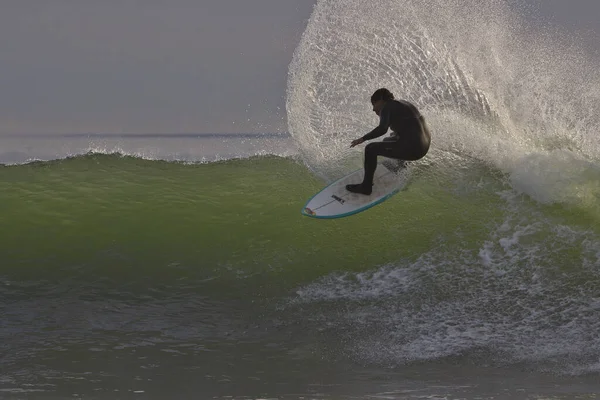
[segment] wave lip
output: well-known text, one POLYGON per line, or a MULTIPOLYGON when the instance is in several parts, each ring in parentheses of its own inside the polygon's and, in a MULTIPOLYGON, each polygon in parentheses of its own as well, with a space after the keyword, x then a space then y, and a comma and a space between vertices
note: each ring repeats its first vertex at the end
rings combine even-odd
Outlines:
POLYGON ((211 162, 265 155, 292 156, 297 153, 294 143, 287 135, 265 133, 261 134, 209 134, 205 135, 187 134, 141 134, 129 135, 97 134, 17 135, 13 138, 2 138, 3 149, 0 153, 0 163, 9 165, 26 163, 34 161, 49 161, 89 154, 118 154, 152 160, 191 162, 211 162))

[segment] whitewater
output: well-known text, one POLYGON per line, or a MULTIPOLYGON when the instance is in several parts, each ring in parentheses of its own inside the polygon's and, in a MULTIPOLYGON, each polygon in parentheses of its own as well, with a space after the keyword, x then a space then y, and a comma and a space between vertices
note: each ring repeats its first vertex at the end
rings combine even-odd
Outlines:
POLYGON ((380 0, 376 7, 363 1, 322 0, 317 3, 290 64, 286 100, 289 134, 119 137, 83 135, 0 139, 0 316, 0 398, 150 398, 319 399, 323 398, 450 399, 593 398, 600 390, 600 211, 599 60, 579 47, 576 38, 525 17, 509 2, 490 0, 484 8, 476 0, 442 1, 380 0), (316 221, 299 215, 306 200, 331 180, 362 165, 362 147, 350 149, 349 142, 372 129, 377 122, 369 103, 370 94, 381 86, 418 105, 432 131, 432 150, 423 160, 413 163, 410 184, 392 199, 360 215, 333 221, 316 221))

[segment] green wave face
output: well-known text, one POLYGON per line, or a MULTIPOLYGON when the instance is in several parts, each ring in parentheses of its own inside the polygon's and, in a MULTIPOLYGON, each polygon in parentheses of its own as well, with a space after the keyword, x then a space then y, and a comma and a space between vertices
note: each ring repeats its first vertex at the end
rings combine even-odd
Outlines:
MULTIPOLYGON (((455 247, 456 252, 477 248, 511 212, 506 200, 498 192, 509 189, 501 177, 480 166, 461 176, 448 169, 421 167, 408 187, 391 200, 359 215, 337 221, 317 221, 301 217, 300 210, 307 199, 326 184, 308 172, 302 164, 290 159, 274 157, 260 157, 206 164, 191 164, 144 160, 131 157, 96 154, 1 168, 0 202, 4 210, 1 249, 4 260, 1 273, 20 276, 59 276, 74 268, 85 266, 101 275, 139 275, 176 278, 187 273, 222 279, 240 279, 258 275, 289 288, 333 271, 361 271, 401 259, 418 257, 441 240, 455 247)), ((597 214, 592 210, 541 205, 523 198, 521 208, 532 208, 550 220, 561 220, 594 230, 597 214)), ((551 225, 537 234, 541 239, 552 232, 551 225)))
MULTIPOLYGON (((288 343, 286 337, 301 328, 307 349, 325 346, 333 358, 343 355, 370 365, 398 365, 411 360, 436 360, 449 356, 484 354, 496 362, 542 361, 561 372, 585 373, 593 370, 596 353, 597 295, 600 291, 600 241, 597 210, 584 204, 541 203, 514 189, 508 177, 474 160, 417 164, 413 168, 412 181, 392 199, 352 217, 335 220, 318 220, 300 215, 306 200, 326 184, 295 159, 270 156, 202 164, 156 161, 118 155, 92 154, 65 159, 0 168, 0 205, 3 209, 0 248, 1 295, 12 300, 4 307, 10 326, 42 330, 55 325, 54 303, 78 308, 70 321, 83 329, 65 328, 75 343, 91 326, 118 332, 140 329, 135 335, 148 335, 158 328, 157 338, 192 335, 203 346, 209 336, 224 346, 232 339, 288 343), (255 326, 253 339, 247 337, 247 325, 255 326), (21 322, 32 313, 36 322, 21 322), (319 331, 320 340, 309 339, 319 331)), ((136 341, 132 333, 115 333, 121 342, 136 341)), ((24 336, 24 348, 35 344, 35 336, 24 336)), ((53 333, 59 341, 62 330, 53 333)))

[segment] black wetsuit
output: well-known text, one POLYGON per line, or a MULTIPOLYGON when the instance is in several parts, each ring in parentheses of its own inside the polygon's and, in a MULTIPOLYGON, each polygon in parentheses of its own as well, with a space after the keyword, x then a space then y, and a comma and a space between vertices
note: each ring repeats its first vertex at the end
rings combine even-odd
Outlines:
MULTIPOLYGON (((377 165, 377 156, 382 156, 390 158, 408 161, 418 160, 426 155, 430 146, 431 136, 424 119, 416 107, 407 101, 388 100, 380 111, 380 125, 361 138, 365 141, 382 136, 391 128, 394 134, 380 142, 369 143, 365 149, 365 157, 364 162, 365 174, 362 187, 352 191, 364 192, 370 195, 374 175, 377 165)), ((359 185, 348 185, 355 187, 359 185)))

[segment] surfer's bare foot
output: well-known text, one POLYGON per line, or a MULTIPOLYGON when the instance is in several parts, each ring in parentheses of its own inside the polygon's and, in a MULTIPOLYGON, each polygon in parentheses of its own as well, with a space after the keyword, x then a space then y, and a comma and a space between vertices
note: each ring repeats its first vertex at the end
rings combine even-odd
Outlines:
POLYGON ((361 184, 350 184, 346 185, 346 189, 351 192, 356 193, 367 195, 370 195, 372 192, 372 187, 368 187, 364 186, 361 182, 361 184))

